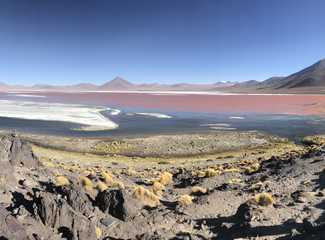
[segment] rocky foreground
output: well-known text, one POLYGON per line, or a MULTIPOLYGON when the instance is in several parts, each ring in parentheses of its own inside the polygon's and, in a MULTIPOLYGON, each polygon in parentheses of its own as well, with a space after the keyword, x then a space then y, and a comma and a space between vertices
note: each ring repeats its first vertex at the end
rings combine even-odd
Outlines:
POLYGON ((28 143, 15 136, 10 135, 0 138, 0 239, 82 239, 240 239, 324 239, 325 233, 325 152, 323 148, 325 141, 321 138, 307 138, 303 146, 288 148, 280 154, 268 155, 258 155, 263 150, 248 154, 243 154, 237 161, 224 162, 219 159, 208 159, 184 166, 166 162, 157 167, 146 168, 146 164, 137 169, 115 163, 108 167, 96 164, 84 166, 78 163, 60 164, 54 161, 45 162, 37 157, 28 143))

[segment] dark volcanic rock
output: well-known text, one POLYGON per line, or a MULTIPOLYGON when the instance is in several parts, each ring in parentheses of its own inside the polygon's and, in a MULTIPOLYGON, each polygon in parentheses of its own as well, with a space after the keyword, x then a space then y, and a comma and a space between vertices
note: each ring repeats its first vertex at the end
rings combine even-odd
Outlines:
POLYGON ((304 230, 308 233, 316 233, 321 231, 325 231, 325 222, 321 222, 321 223, 314 221, 311 219, 305 218, 303 221, 303 226, 304 230))
POLYGON ((94 211, 94 208, 91 203, 90 200, 87 195, 80 186, 74 185, 70 185, 68 186, 64 186, 56 188, 56 193, 62 195, 66 198, 68 203, 75 211, 79 212, 88 217, 91 216, 94 211))
POLYGON ((12 216, 11 216, 9 211, 8 211, 4 208, 0 206, 0 239, 6 239, 25 240, 29 240, 30 238, 28 237, 26 232, 22 225, 12 216))
POLYGON ((125 221, 134 216, 138 213, 141 207, 139 203, 125 192, 124 190, 118 189, 108 189, 99 193, 97 196, 95 200, 96 205, 100 208, 99 209, 105 213, 112 215, 112 216, 121 220, 125 221))
POLYGON ((96 239, 95 225, 91 221, 81 214, 73 210, 65 200, 49 193, 45 192, 41 192, 35 200, 36 206, 36 211, 44 225, 48 226, 56 230, 68 239, 78 239, 80 240, 85 239, 89 240, 92 239, 96 239))
POLYGON ((124 195, 121 189, 108 189, 104 191, 99 193, 98 194, 95 200, 96 204, 99 208, 101 210, 115 217, 124 221, 128 218, 128 210, 126 206, 126 202, 124 196, 124 195))
POLYGON ((247 201, 239 206, 235 215, 235 223, 240 224, 238 225, 250 227, 252 219, 255 219, 260 213, 258 206, 257 206, 253 203, 249 201, 247 201))
POLYGON ((191 171, 186 170, 181 168, 178 171, 174 176, 175 187, 180 188, 185 188, 191 186, 197 185, 201 183, 203 179, 192 175, 191 171))
POLYGON ((32 151, 31 146, 26 143, 22 141, 17 137, 13 135, 0 137, 0 191, 5 192, 11 188, 16 186, 17 182, 14 174, 14 168, 18 166, 24 166, 30 168, 34 168, 39 166, 39 161, 34 155, 32 151))
POLYGON ((5 136, 0 139, 0 162, 3 163, 10 163, 10 165, 15 166, 19 166, 21 165, 30 168, 34 168, 38 166, 39 166, 39 162, 35 155, 33 154, 32 149, 30 145, 14 135, 8 135, 10 136, 5 136))

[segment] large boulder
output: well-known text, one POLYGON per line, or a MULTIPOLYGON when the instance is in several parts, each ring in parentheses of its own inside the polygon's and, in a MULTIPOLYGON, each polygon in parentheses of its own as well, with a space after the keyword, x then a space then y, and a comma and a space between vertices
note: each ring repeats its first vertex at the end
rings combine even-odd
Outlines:
POLYGON ((36 212, 39 217, 44 225, 48 226, 54 229, 64 237, 69 240, 83 240, 96 239, 96 235, 95 226, 90 220, 80 213, 76 211, 68 204, 66 200, 50 193, 46 192, 40 192, 35 198, 36 208, 36 212))
POLYGON ((242 203, 238 208, 236 213, 234 217, 235 223, 241 226, 246 227, 251 227, 251 226, 253 219, 258 219, 261 214, 262 211, 261 210, 253 201, 249 201, 242 203))
POLYGON ((128 220, 133 217, 138 213, 140 208, 140 204, 125 191, 120 189, 108 189, 104 191, 99 193, 98 194, 95 200, 96 205, 98 206, 100 210, 107 214, 109 214, 114 217, 124 221, 128 220))
POLYGON ((6 239, 25 240, 29 240, 30 238, 28 237, 26 232, 23 226, 19 223, 17 219, 16 219, 11 215, 9 211, 7 211, 4 207, 0 206, 0 239, 6 239))

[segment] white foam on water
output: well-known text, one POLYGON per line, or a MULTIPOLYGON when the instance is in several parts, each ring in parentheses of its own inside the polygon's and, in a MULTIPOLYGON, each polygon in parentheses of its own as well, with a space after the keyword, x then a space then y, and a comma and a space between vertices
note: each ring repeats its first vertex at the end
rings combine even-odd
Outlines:
POLYGON ((244 117, 236 116, 230 116, 229 119, 234 119, 241 120, 246 119, 244 117))
POLYGON ((142 112, 138 113, 134 113, 134 114, 139 115, 152 117, 159 118, 163 118, 168 119, 172 118, 172 116, 160 113, 149 113, 142 112))
POLYGON ((225 123, 211 123, 209 124, 202 124, 199 126, 208 127, 229 127, 232 125, 225 123))
POLYGON ((32 98, 46 98, 46 96, 40 95, 25 94, 8 94, 7 96, 13 97, 17 97, 32 98))
POLYGON ((121 112, 121 110, 112 108, 107 108, 107 112, 108 111, 110 115, 119 115, 121 112))
POLYGON ((33 120, 56 121, 68 122, 86 125, 80 129, 87 130, 106 130, 118 128, 118 124, 117 124, 101 114, 101 112, 107 109, 100 107, 90 107, 82 105, 73 104, 51 103, 46 103, 26 101, 0 100, 0 116, 5 117, 22 119, 33 120))
POLYGON ((236 128, 226 127, 210 127, 210 129, 217 130, 236 130, 236 128))

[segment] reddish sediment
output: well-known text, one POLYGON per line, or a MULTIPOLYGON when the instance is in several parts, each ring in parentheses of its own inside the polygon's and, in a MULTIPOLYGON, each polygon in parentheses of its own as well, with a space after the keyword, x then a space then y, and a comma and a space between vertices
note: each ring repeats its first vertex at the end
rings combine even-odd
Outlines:
POLYGON ((97 92, 77 93, 43 92, 38 94, 49 96, 48 100, 69 103, 85 103, 101 105, 134 108, 143 108, 159 110, 179 111, 190 112, 212 112, 235 113, 262 113, 285 114, 310 115, 321 115, 325 114, 325 95, 221 95, 187 94, 172 94, 164 95, 144 93, 113 93, 97 92))

